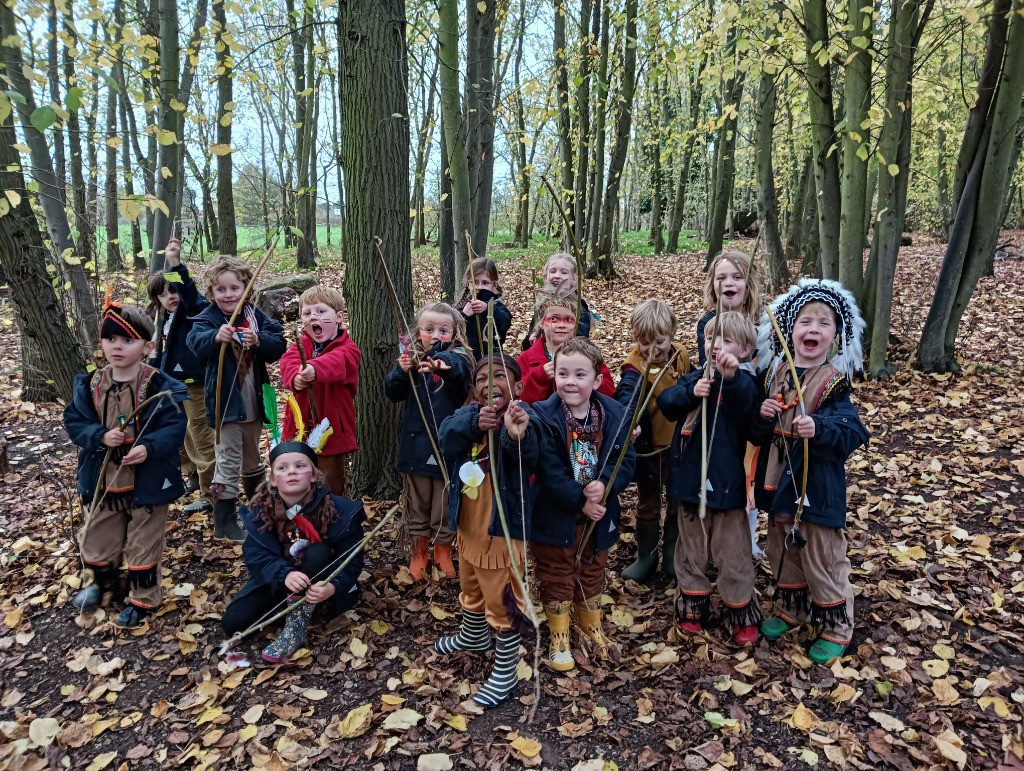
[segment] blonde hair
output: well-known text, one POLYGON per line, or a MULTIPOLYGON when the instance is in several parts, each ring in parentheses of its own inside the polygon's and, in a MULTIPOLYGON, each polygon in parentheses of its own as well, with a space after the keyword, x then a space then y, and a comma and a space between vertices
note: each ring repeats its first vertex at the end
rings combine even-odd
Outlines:
POLYGON ((579 280, 576 261, 573 255, 566 252, 556 252, 551 255, 546 262, 543 269, 544 281, 544 286, 548 287, 547 278, 547 272, 554 263, 558 261, 564 261, 569 265, 572 278, 570 279, 574 288, 579 280))
POLYGON ((553 354, 553 362, 557 367, 557 360, 560 355, 582 354, 592 363, 596 374, 601 374, 601 370, 604 360, 599 348, 590 340, 584 337, 574 337, 558 346, 553 354))
POLYGON ((499 274, 495 261, 489 258, 483 257, 473 259, 467 267, 464 276, 464 293, 459 304, 461 305, 471 299, 473 293, 470 287, 471 283, 475 283, 475 277, 479 274, 483 273, 491 280, 494 286, 493 294, 497 297, 502 297, 502 289, 499 282, 499 274))
POLYGON ((659 336, 671 337, 677 329, 677 318, 673 310, 667 303, 655 298, 650 298, 640 302, 634 307, 630 321, 630 329, 634 338, 652 339, 659 336))
POLYGON ((543 323, 543 318, 549 308, 554 307, 563 307, 569 309, 579 319, 579 304, 575 287, 558 287, 551 290, 542 290, 537 293, 536 312, 538 323, 543 323))
POLYGON ((727 250, 718 254, 712 261, 708 268, 704 293, 704 300, 706 309, 713 310, 717 309, 718 299, 714 277, 718 267, 722 262, 727 262, 739 269, 744 278, 746 285, 743 302, 739 311, 753 321, 759 319, 762 312, 761 290, 759 275, 750 255, 738 250, 727 250))
POLYGON ((465 354, 473 361, 472 355, 468 353, 469 347, 466 337, 466 325, 464 317, 452 306, 443 302, 431 302, 422 306, 417 313, 413 325, 412 333, 415 339, 410 342, 416 346, 418 350, 423 351, 420 335, 421 331, 420 327, 423 316, 428 313, 432 313, 450 317, 454 325, 453 342, 464 348, 461 352, 465 354))
POLYGON ((214 289, 218 282, 221 275, 228 272, 234 273, 240 282, 247 285, 252 280, 254 273, 253 267, 238 257, 233 255, 222 254, 218 256, 209 269, 205 285, 205 295, 212 300, 214 289))
POLYGON ((724 311, 721 315, 709 320, 706 332, 706 340, 711 341, 712 347, 715 338, 720 336, 730 338, 736 342, 742 347, 751 351, 746 358, 750 358, 756 348, 757 332, 753 322, 743 313, 735 311, 724 311))
POLYGON ((346 307, 344 298, 342 292, 332 287, 328 287, 320 285, 316 285, 304 291, 299 299, 299 305, 300 313, 303 305, 312 305, 320 303, 328 306, 337 312, 343 312, 346 307))

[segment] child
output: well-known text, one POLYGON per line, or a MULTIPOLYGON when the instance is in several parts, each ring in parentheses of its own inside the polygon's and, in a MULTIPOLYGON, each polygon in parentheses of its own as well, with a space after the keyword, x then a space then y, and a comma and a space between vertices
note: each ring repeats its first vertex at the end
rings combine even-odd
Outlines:
POLYGON ((762 302, 759 281, 750 256, 745 251, 729 250, 721 253, 714 258, 708 269, 704 295, 706 312, 698 320, 696 330, 699 366, 703 367, 706 363, 705 344, 705 333, 706 325, 717 313, 719 287, 721 291, 723 311, 736 311, 741 313, 756 325, 760 318, 762 302))
POLYGON ((824 665, 845 652, 853 632, 853 596, 844 530, 846 526, 845 460, 871 437, 850 400, 850 378, 862 365, 861 337, 865 325, 853 296, 835 281, 803 279, 771 305, 792 353, 805 400, 800 404, 779 342, 766 314, 760 330, 760 360, 767 365, 759 377, 763 399, 752 436, 760 446, 755 489, 757 506, 769 514, 768 554, 775 581, 775 616, 764 620, 761 632, 769 639, 777 639, 794 627, 809 620, 821 632, 808 654, 813 661, 824 665), (797 487, 805 461, 808 465, 806 496, 797 487), (803 498, 803 508, 797 523, 797 500, 803 498), (838 335, 838 348, 830 360, 829 352, 838 335), (808 440, 809 459, 804 457, 804 439, 808 440))
POLYGON ((555 354, 555 395, 533 406, 540 435, 540 457, 537 464, 531 541, 536 575, 550 630, 549 664, 558 672, 575 667, 569 636, 570 611, 574 609, 577 628, 592 643, 596 657, 607 658, 609 642, 602 631, 600 599, 605 583, 605 568, 609 548, 617 542, 620 511, 618 496, 632 480, 636 454, 629 442, 629 419, 620 403, 598 391, 605 369, 600 351, 586 338, 573 338, 559 347, 555 354), (574 561, 589 521, 597 523, 585 547, 578 567, 574 561), (610 476, 625 445, 627 451, 613 481, 610 476))
POLYGON ((757 641, 760 613, 755 597, 751 541, 745 503, 747 498, 744 465, 748 429, 756 411, 757 391, 754 376, 740 365, 753 354, 757 335, 753 323, 739 312, 724 312, 709 328, 705 354, 715 371, 711 380, 702 370, 690 373, 658 398, 658 405, 667 420, 683 422, 672 443, 671 497, 680 501, 679 534, 675 552, 675 572, 679 590, 675 603, 681 632, 698 634, 709 621, 712 586, 705 573, 711 559, 719 569, 717 584, 735 645, 749 645, 757 641), (707 457, 706 512, 703 520, 699 517, 702 477, 701 402, 707 397, 707 457))
POLYGON ((199 293, 187 267, 180 262, 181 242, 172 237, 165 250, 165 271, 150 276, 147 286, 151 311, 157 310, 158 315, 156 347, 150 357, 160 369, 186 385, 190 397, 184 404, 187 420, 187 431, 181 454, 182 474, 191 482, 194 477, 201 497, 183 507, 183 511, 188 514, 211 510, 210 489, 214 472, 214 434, 206 422, 203 392, 203 366, 186 344, 186 338, 194 323, 192 317, 210 305, 199 293))
POLYGON ((281 324, 247 301, 237 317, 234 328, 227 323, 253 276, 253 269, 235 256, 220 255, 208 272, 207 296, 213 302, 195 318, 193 328, 187 338, 188 345, 205 367, 204 389, 207 425, 216 426, 216 393, 220 344, 230 344, 224 360, 220 405, 221 437, 215 447, 216 467, 211 492, 214 498, 215 537, 241 541, 246 534, 238 525, 236 508, 240 473, 244 492, 250 500, 264 477, 259 444, 263 423, 270 421, 263 407, 262 386, 270 382, 266 365, 280 359, 286 347, 281 324))
MULTIPOLYGON (((446 523, 444 479, 434 449, 440 423, 464 404, 468 393, 473 362, 465 341, 465 322, 460 313, 448 304, 437 302, 424 305, 416 316, 410 349, 404 350, 385 380, 385 393, 392 402, 405 401, 398 447, 397 468, 403 475, 402 503, 412 547, 409 570, 415 580, 423 579, 428 563, 428 539, 433 536, 433 561, 449 579, 456 576, 452 555, 453 534, 446 523), (423 415, 430 424, 425 426, 423 415), (416 388, 417 399, 411 389, 416 388)), ((458 470, 447 468, 449 476, 458 470)))
POLYGON ((100 606, 105 592, 114 588, 121 568, 128 570, 128 603, 114 622, 121 627, 138 627, 162 602, 162 561, 168 505, 184 493, 178 451, 185 436, 187 419, 179 405, 188 398, 185 386, 144 362, 153 345, 154 326, 145 313, 136 307, 108 304, 101 321, 100 344, 108 365, 89 374, 77 376, 72 402, 65 408, 64 421, 70 438, 79 448, 77 487, 86 508, 91 510, 78 537, 84 566, 92 571, 92 581, 73 598, 73 604, 80 612, 90 612, 100 606), (158 399, 129 423, 125 420, 143 401, 168 389, 171 397, 158 399), (111 452, 102 479, 98 479, 107 452, 111 452))
MULTIPOLYGON (((637 490, 636 534, 637 554, 636 561, 622 572, 622 578, 644 583, 651 577, 658 565, 658 545, 661 538, 661 507, 663 490, 667 491, 670 461, 669 449, 676 425, 664 418, 655 400, 691 369, 687 348, 673 341, 677 326, 676 316, 668 304, 656 299, 647 299, 636 305, 631 316, 630 328, 635 344, 623 364, 622 375, 615 396, 631 416, 635 410, 643 387, 646 400, 652 385, 658 381, 647 407, 639 422, 640 434, 634 445, 637 455, 635 479, 637 490), (661 370, 668 365, 671 369, 658 380, 661 370), (640 386, 646 371, 647 385, 640 386), (676 357, 669 365, 674 352, 676 357)), ((678 502, 667 496, 662 563, 662 572, 670 576, 674 575, 674 553, 678 530, 678 502)))
MULTIPOLYGON (((329 287, 316 286, 304 291, 298 303, 303 332, 300 343, 293 343, 281 359, 280 372, 285 386, 294 392, 308 431, 321 420, 328 419, 333 430, 319 456, 319 468, 325 475, 327 484, 334 494, 344 496, 348 494, 350 456, 357 449, 354 399, 356 392, 361 351, 343 328, 344 299, 340 291, 329 287), (319 410, 315 420, 312 414, 311 392, 319 410), (307 364, 303 367, 298 347, 301 343, 307 364)), ((283 432, 284 437, 294 436, 296 428, 291 411, 286 411, 283 432)))
MULTIPOLYGON (((550 256, 544 267, 543 274, 544 283, 540 292, 551 294, 559 290, 577 296, 578 275, 576 262, 572 255, 565 252, 559 252, 550 256)), ((591 313, 585 300, 580 297, 581 303, 574 302, 572 306, 580 305, 578 328, 574 336, 589 337, 591 322, 591 313)), ((524 351, 528 350, 541 335, 542 331, 537 325, 538 316, 535 312, 521 346, 524 351)))
POLYGON ((512 322, 511 314, 501 299, 502 291, 499 282, 498 270, 494 261, 488 258, 476 258, 467 269, 465 279, 466 289, 458 304, 466 324, 466 334, 470 349, 477 360, 495 352, 500 351, 512 322), (496 338, 489 343, 489 348, 486 352, 481 345, 480 339, 486 323, 488 301, 494 299, 494 318, 496 338), (473 292, 470 286, 471 280, 475 285, 476 296, 473 300, 473 292), (479 331, 476 325, 479 318, 479 331))
POLYGON ((241 512, 247 535, 243 547, 243 556, 250 578, 226 608, 221 623, 226 634, 232 635, 251 626, 274 608, 305 596, 306 602, 288 614, 282 632, 260 653, 263 659, 274 664, 285 661, 306 642, 307 629, 314 611, 320 606, 325 621, 355 606, 359 596, 358 577, 363 567, 363 554, 359 551, 332 582, 322 582, 363 539, 362 523, 366 520, 362 504, 331 493, 317 467, 318 459, 313 449, 300 441, 279 442, 270 452, 270 483, 260 489, 241 512))
MULTIPOLYGON (((552 293, 540 295, 536 316, 541 320, 538 328, 542 333, 529 349, 520 354, 517 361, 523 373, 523 401, 530 404, 542 401, 551 396, 555 389, 553 355, 559 346, 573 337, 577 312, 577 299, 575 293, 567 289, 558 289, 552 293)), ((602 361, 598 391, 608 396, 614 396, 615 390, 614 381, 608 368, 602 361)))
POLYGON ((510 697, 518 681, 517 670, 521 637, 508 618, 505 603, 508 586, 521 613, 525 608, 524 599, 511 563, 514 558, 520 577, 524 576, 525 558, 524 542, 529 536, 531 494, 528 481, 535 468, 539 450, 536 428, 531 426, 528 411, 516 399, 522 389, 520 370, 513 359, 497 352, 488 359, 477 362, 473 371, 475 401, 446 418, 440 429, 441 447, 448 469, 459 469, 464 486, 454 480, 449 488, 448 501, 450 528, 455 531, 459 554, 460 604, 462 608, 462 623, 458 634, 437 639, 433 647, 440 653, 488 650, 491 646, 490 626, 497 631, 496 657, 492 673, 472 698, 486 708, 498 706, 510 697), (502 524, 493 492, 492 468, 497 468, 507 532, 502 524), (488 432, 499 431, 495 439, 496 458, 489 457, 488 432), (512 538, 512 555, 505 536, 512 538))

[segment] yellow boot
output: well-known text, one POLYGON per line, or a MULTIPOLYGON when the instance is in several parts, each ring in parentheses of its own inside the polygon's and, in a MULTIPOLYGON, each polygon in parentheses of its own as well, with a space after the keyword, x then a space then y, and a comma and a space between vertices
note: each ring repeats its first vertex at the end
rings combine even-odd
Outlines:
POLYGON ((600 597, 599 595, 576 604, 574 609, 577 627, 580 631, 590 642, 593 647, 594 656, 598 659, 607 659, 609 655, 609 649, 610 641, 605 635, 602 628, 602 611, 600 605, 600 597))
POLYGON ((568 600, 551 605, 544 606, 549 628, 550 639, 548 660, 551 668, 557 671, 567 671, 575 668, 575 661, 571 649, 569 629, 572 602, 568 600))

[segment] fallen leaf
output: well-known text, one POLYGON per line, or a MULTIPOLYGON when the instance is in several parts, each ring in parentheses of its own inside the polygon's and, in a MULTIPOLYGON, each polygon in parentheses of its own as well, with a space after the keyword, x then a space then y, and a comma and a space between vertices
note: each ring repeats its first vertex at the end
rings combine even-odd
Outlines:
POLYGON ((450 771, 453 767, 453 763, 448 754, 441 753, 422 754, 417 760, 417 771, 450 771))
POLYGON ((541 751, 542 747, 541 743, 534 739, 523 736, 519 736, 511 742, 510 747, 528 759, 538 756, 541 751))
POLYGON ((29 737, 34 746, 45 749, 52 744, 60 729, 59 721, 54 718, 37 718, 32 721, 29 726, 29 737))
POLYGON ((342 739, 349 739, 357 737, 363 734, 370 728, 373 711, 369 703, 361 706, 351 709, 345 717, 338 724, 337 729, 339 734, 342 739))
POLYGON ((383 730, 395 730, 404 731, 416 725, 423 719, 423 715, 410 708, 402 708, 390 714, 385 720, 382 726, 383 730))

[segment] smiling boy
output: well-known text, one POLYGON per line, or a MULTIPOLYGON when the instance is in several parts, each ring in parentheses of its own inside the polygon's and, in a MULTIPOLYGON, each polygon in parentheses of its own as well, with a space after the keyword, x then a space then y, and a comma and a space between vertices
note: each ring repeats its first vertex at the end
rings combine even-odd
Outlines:
MULTIPOLYGON (((302 331, 300 341, 292 344, 282 358, 280 364, 281 377, 286 387, 293 391, 307 429, 312 429, 319 420, 328 419, 333 430, 319 454, 319 469, 325 474, 326 482, 335 495, 348 496, 349 462, 352 453, 357 449, 354 399, 356 394, 361 351, 343 327, 345 306, 342 293, 333 288, 315 285, 300 296, 299 309, 302 331), (301 343, 306 363, 303 367, 298 347, 301 343), (313 400, 318 411, 315 420, 312 412, 313 400)), ((295 422, 291 412, 286 412, 282 436, 290 437, 295 435, 295 422)))

